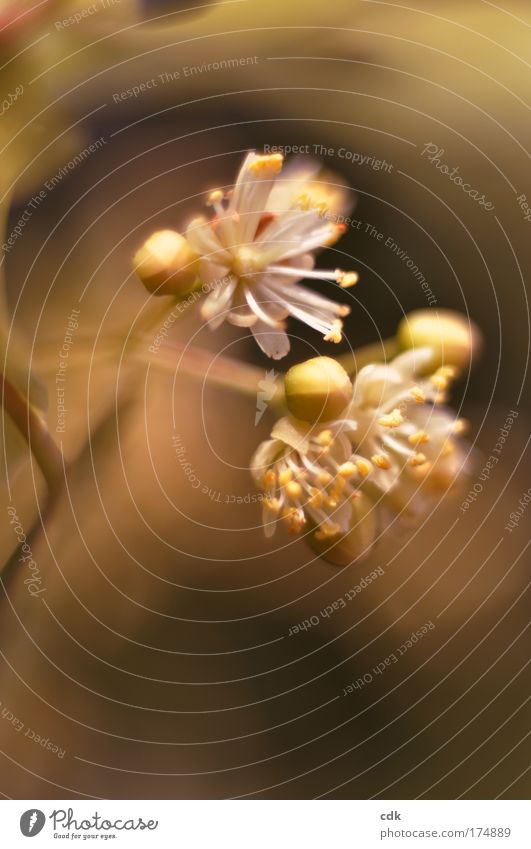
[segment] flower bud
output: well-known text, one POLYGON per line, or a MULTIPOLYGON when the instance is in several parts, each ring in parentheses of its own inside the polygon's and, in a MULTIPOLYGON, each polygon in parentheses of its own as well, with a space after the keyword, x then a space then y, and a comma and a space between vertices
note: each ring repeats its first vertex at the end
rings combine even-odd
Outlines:
POLYGON ((473 357, 479 356, 482 345, 481 331, 470 319, 455 311, 442 309, 437 311, 429 310, 416 310, 405 316, 400 323, 397 332, 397 341, 400 351, 425 347, 431 348, 434 356, 433 361, 428 368, 437 368, 443 365, 455 366, 460 369, 468 368, 473 357))
POLYGON ((158 295, 183 295, 189 291, 197 278, 199 261, 197 254, 192 250, 185 237, 175 231, 169 230, 160 230, 151 235, 135 255, 133 262, 138 276, 149 292, 158 295))
POLYGON ((356 497, 352 502, 352 514, 349 531, 343 535, 330 536, 319 532, 319 528, 306 537, 312 549, 325 560, 333 565, 340 566, 347 566, 356 561, 360 561, 368 555, 372 547, 376 534, 376 508, 374 502, 364 493, 358 492, 356 497))
POLYGON ((352 398, 352 385, 348 374, 338 362, 328 357, 316 357, 294 366, 288 371, 285 377, 285 398, 288 409, 295 418, 308 422, 326 421, 339 417, 352 398))

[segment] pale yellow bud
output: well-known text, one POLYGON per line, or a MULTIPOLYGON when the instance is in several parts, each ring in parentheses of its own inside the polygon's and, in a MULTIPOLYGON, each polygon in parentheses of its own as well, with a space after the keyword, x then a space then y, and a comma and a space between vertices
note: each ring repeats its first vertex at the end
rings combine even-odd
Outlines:
POLYGON ((197 254, 192 250, 185 237, 175 231, 169 230, 161 230, 151 235, 135 255, 133 262, 138 276, 149 292, 158 295, 182 295, 187 293, 192 287, 197 278, 199 258, 197 254))
POLYGON ((352 516, 350 524, 350 530, 344 535, 334 533, 333 518, 324 529, 318 528, 306 537, 313 550, 329 563, 339 566, 346 566, 367 556, 371 549, 376 533, 376 511, 375 506, 371 499, 363 493, 358 492, 352 502, 352 516))
POLYGON ((397 340, 400 350, 428 347, 433 350, 433 362, 426 368, 437 368, 441 366, 455 366, 461 369, 468 368, 472 358, 478 358, 482 345, 481 333, 475 323, 460 313, 444 309, 436 311, 432 310, 417 310, 410 313, 400 322, 397 333, 397 340))
POLYGON ((352 386, 351 381, 347 373, 340 364, 330 357, 316 357, 294 366, 288 371, 285 377, 285 397, 287 406, 290 412, 295 418, 308 422, 329 421, 341 415, 352 397, 352 386))

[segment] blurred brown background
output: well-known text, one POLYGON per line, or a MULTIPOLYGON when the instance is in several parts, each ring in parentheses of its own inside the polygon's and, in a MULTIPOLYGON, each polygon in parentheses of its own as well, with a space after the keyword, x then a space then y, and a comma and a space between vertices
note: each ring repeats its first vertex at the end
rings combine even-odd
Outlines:
MULTIPOLYGON (((38 470, 28 461, 11 481, 11 498, 28 534, 45 590, 38 600, 28 594, 22 569, 10 566, 4 576, 0 615, 1 793, 13 798, 113 797, 120 798, 272 797, 519 798, 529 795, 527 740, 529 512, 510 533, 505 527, 531 484, 527 448, 529 311, 526 293, 531 226, 517 200, 528 188, 529 7, 524 2, 364 2, 264 4, 246 0, 182 12, 173 4, 121 4, 62 28, 56 23, 84 7, 81 3, 48 4, 45 16, 18 30, 8 56, 33 46, 11 63, 7 91, 22 79, 25 88, 18 125, 8 125, 7 164, 20 171, 8 232, 46 181, 96 138, 105 141, 46 194, 4 264, 15 323, 27 340, 33 368, 49 386, 51 431, 56 429, 55 364, 72 308, 81 310, 67 377, 67 427, 60 437, 69 466, 65 493, 47 510, 38 470), (346 331, 352 347, 392 335, 404 312, 429 306, 418 281, 400 258, 369 234, 372 225, 407 253, 429 281, 437 305, 467 312, 485 333, 485 352, 454 393, 454 402, 470 421, 476 483, 511 410, 517 413, 497 464, 466 513, 455 500, 441 505, 415 534, 387 533, 367 562, 341 570, 314 559, 304 544, 281 535, 265 542, 248 470, 249 457, 272 424, 268 413, 255 428, 255 404, 157 365, 119 362, 112 355, 150 304, 131 271, 131 255, 155 227, 181 227, 201 206, 206 190, 232 182, 245 150, 266 145, 308 145, 325 166, 339 172, 357 194, 356 221, 322 263, 353 267, 361 273, 346 331), (322 611, 378 566, 385 572, 342 610, 300 635, 288 636, 290 627, 322 611), (371 671, 428 620, 436 626, 382 675, 345 697, 342 688, 371 671), (428 142, 444 150, 441 159, 495 205, 489 213, 421 155, 428 142), (172 440, 177 432, 201 486, 196 489, 177 462, 172 440), (348 160, 348 152, 386 162, 380 169, 348 160), (62 758, 39 745, 27 729, 65 750, 62 758), (253 57, 253 63, 208 70, 208 64, 253 57), (156 79, 135 98, 121 93, 156 79), (9 713, 25 725, 18 732, 9 713)), ((211 334, 188 309, 171 337, 253 363, 266 373, 271 367, 241 330, 229 327, 211 334)), ((282 368, 327 347, 316 335, 292 323, 292 352, 282 368)), ((13 532, 4 519, 4 557, 14 552, 13 532)))

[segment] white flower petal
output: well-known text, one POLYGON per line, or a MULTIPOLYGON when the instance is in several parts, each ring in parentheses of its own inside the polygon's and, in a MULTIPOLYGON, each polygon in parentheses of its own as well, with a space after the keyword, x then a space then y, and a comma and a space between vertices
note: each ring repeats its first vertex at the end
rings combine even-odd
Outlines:
POLYGON ((263 321, 257 320, 255 324, 251 327, 251 331, 258 345, 265 354, 273 359, 281 359, 289 352, 290 346, 289 338, 283 329, 274 330, 267 324, 263 321))

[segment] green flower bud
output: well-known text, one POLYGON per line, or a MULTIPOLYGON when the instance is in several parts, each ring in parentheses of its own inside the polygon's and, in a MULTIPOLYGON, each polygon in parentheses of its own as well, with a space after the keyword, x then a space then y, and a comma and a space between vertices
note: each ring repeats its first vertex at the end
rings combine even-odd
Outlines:
POLYGON ((400 321, 397 333, 397 341, 400 351, 424 347, 432 348, 434 356, 433 361, 428 368, 437 368, 443 365, 464 369, 468 367, 472 358, 479 355, 482 345, 481 331, 472 321, 458 312, 443 309, 441 310, 417 310, 410 313, 400 321))
POLYGON ((197 277, 199 261, 198 255, 192 250, 185 237, 175 231, 169 230, 161 230, 151 235, 135 255, 133 262, 138 276, 150 293, 158 295, 184 295, 191 289, 197 277))
POLYGON ((370 553, 376 534, 376 509, 373 501, 365 493, 358 492, 357 496, 352 502, 352 516, 350 524, 350 530, 344 535, 331 535, 317 528, 314 532, 308 535, 307 539, 312 549, 325 560, 333 565, 340 566, 347 566, 358 560, 364 559, 370 553))
POLYGON ((316 357, 294 366, 288 371, 285 377, 285 400, 290 413, 296 418, 306 422, 328 421, 341 415, 352 397, 352 383, 347 373, 341 365, 333 359, 328 357, 316 357))

